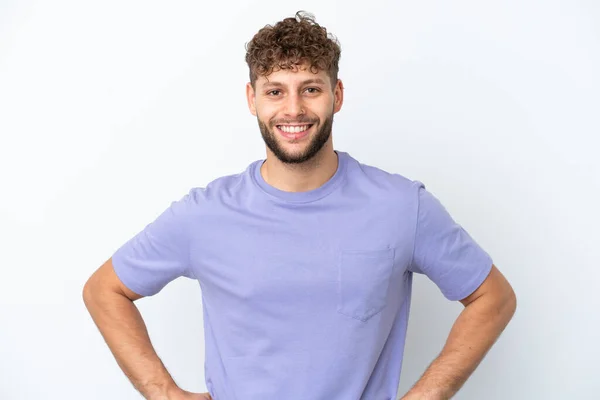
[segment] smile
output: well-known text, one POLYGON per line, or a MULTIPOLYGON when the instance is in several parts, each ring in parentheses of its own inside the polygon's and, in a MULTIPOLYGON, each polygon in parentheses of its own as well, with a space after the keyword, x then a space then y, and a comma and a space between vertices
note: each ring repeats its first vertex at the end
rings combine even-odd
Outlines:
POLYGON ((277 128, 284 132, 289 133, 300 133, 305 131, 312 127, 312 124, 307 124, 305 125, 277 125, 277 128))
POLYGON ((309 133, 311 132, 311 127, 315 124, 304 124, 302 125, 276 125, 276 129, 283 138, 294 141, 300 140, 309 137, 309 133))

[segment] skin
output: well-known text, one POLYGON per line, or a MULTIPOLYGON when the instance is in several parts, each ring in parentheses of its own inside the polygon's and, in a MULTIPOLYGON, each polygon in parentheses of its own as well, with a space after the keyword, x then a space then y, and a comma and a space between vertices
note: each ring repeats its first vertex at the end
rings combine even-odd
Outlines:
POLYGON ((333 146, 331 131, 333 115, 341 109, 343 102, 343 83, 339 79, 333 85, 326 71, 311 72, 305 63, 290 69, 276 69, 267 77, 259 76, 254 84, 249 83, 245 86, 249 110, 256 117, 266 148, 266 159, 261 168, 261 173, 266 182, 282 191, 295 192, 307 191, 318 188, 331 178, 337 169, 338 161, 333 146), (277 125, 303 125, 312 123, 308 136, 297 140, 286 138, 277 132, 277 125))
POLYGON ((146 326, 137 307, 134 302, 143 297, 124 286, 115 273, 111 258, 95 271, 85 284, 83 292, 84 303, 118 364, 137 390, 147 399, 154 400, 211 400, 209 393, 192 393, 179 388, 160 360, 150 341, 146 326))
MULTIPOLYGON (((311 72, 303 64, 291 69, 276 70, 267 77, 259 76, 254 85, 247 83, 246 91, 249 110, 256 118, 266 147, 267 157, 261 168, 261 173, 267 183, 283 191, 298 192, 316 189, 330 179, 336 171, 338 163, 337 156, 333 149, 331 130, 334 114, 340 111, 343 101, 343 85, 341 79, 333 83, 325 71, 311 72), (277 131, 277 125, 301 125, 307 123, 314 124, 306 136, 300 139, 286 138, 277 131)), ((209 393, 192 393, 179 388, 162 363, 151 344, 145 324, 134 302, 143 297, 125 287, 115 273, 110 258, 89 278, 84 287, 83 298, 89 312, 120 367, 135 387, 148 400, 211 400, 209 393)), ((511 319, 516 309, 516 298, 512 287, 496 267, 492 266, 490 274, 475 292, 461 301, 464 308, 454 324, 442 351, 427 369, 421 378, 402 400, 437 400, 448 399, 456 393, 476 368, 511 319)))
POLYGON ((512 287, 494 264, 489 275, 476 291, 461 301, 464 308, 454 323, 444 347, 438 357, 431 363, 422 376, 413 387, 401 400, 443 400, 450 399, 463 385, 479 364, 510 321, 516 310, 516 297, 512 287))

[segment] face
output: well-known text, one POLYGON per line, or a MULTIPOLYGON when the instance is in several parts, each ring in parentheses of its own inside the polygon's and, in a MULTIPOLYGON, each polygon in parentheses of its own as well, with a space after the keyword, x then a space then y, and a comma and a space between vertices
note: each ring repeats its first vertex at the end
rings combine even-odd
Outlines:
POLYGON ((246 87, 248 103, 251 113, 256 116, 263 139, 271 153, 282 162, 288 164, 297 164, 305 162, 316 156, 330 141, 334 114, 340 110, 343 100, 343 87, 340 79, 333 86, 326 71, 311 72, 306 65, 301 65, 293 69, 277 70, 266 77, 261 76, 256 80, 254 89, 249 82, 246 87))

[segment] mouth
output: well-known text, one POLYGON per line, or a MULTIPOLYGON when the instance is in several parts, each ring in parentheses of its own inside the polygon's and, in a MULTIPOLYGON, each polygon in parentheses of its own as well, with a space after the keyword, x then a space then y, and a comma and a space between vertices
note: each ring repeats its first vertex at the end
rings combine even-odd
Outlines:
POLYGON ((293 125, 287 124, 285 125, 275 125, 276 129, 280 135, 288 139, 294 139, 292 140, 300 139, 307 136, 311 129, 314 124, 297 124, 293 125))

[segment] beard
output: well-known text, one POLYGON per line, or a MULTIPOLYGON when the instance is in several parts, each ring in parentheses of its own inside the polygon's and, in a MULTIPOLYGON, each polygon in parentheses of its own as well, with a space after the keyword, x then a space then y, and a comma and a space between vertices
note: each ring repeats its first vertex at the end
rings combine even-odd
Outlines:
POLYGON ((323 122, 321 126, 320 120, 311 120, 304 118, 293 122, 301 123, 314 124, 309 129, 316 125, 319 127, 304 150, 297 153, 291 153, 285 150, 276 137, 279 135, 274 131, 276 125, 283 123, 283 121, 271 122, 269 127, 257 117, 258 125, 265 143, 278 160, 286 164, 301 164, 315 157, 328 141, 331 135, 333 120, 333 111, 323 122))

